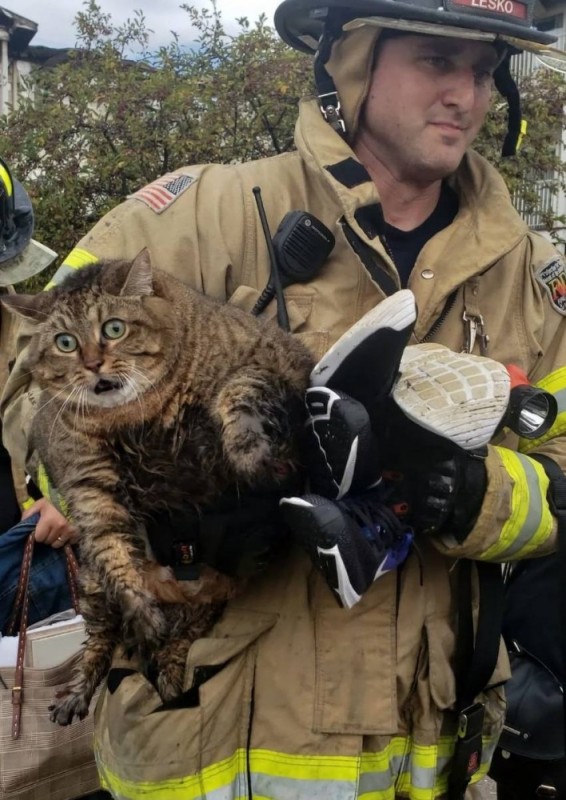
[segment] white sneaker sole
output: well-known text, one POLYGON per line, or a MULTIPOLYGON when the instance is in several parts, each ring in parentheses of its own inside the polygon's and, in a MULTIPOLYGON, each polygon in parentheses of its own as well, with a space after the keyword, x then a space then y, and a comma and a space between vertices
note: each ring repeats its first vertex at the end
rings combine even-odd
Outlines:
POLYGON ((410 290, 403 289, 388 297, 368 312, 344 334, 340 338, 328 351, 312 370, 310 377, 310 386, 325 386, 331 379, 336 370, 359 345, 369 337, 380 330, 387 329, 402 331, 413 325, 416 321, 417 313, 414 295, 410 290))
POLYGON ((510 378, 506 368, 501 364, 486 357, 456 353, 439 344, 420 344, 406 347, 401 360, 400 375, 392 393, 395 401, 407 417, 423 428, 451 441, 466 450, 472 450, 485 445, 489 442, 502 419, 508 406, 510 391, 510 378))

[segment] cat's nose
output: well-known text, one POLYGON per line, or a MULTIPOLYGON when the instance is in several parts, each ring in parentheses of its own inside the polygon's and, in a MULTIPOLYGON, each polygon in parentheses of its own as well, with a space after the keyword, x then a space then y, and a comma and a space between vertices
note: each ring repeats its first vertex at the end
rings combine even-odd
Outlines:
POLYGON ((95 373, 99 372, 100 368, 103 363, 103 359, 99 357, 90 358, 84 359, 84 364, 85 368, 95 373))

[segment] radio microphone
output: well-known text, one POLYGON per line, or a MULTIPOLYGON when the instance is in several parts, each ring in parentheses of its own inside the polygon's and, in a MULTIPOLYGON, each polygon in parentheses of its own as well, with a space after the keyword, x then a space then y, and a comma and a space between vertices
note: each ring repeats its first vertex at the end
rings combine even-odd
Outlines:
MULTIPOLYGON (((282 293, 282 288, 295 283, 307 282, 313 278, 327 260, 335 244, 335 239, 331 231, 316 217, 304 211, 296 210, 287 213, 281 222, 271 243, 274 257, 271 263, 271 273, 269 281, 252 310, 252 314, 257 315, 263 311, 277 292, 277 278, 281 286, 281 298, 277 295, 278 305, 285 302, 282 293)), ((258 197, 259 187, 255 187, 254 194, 258 197)))

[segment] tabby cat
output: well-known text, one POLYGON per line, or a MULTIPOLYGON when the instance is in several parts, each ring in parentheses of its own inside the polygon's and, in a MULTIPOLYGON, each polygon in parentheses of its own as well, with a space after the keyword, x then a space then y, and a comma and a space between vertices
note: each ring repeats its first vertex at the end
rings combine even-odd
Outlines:
POLYGON ((50 292, 3 297, 5 304, 31 321, 33 334, 27 367, 43 391, 33 425, 32 444, 51 482, 62 497, 79 532, 82 603, 88 638, 77 675, 51 708, 52 720, 64 725, 85 716, 96 687, 108 671, 116 644, 137 655, 165 702, 182 692, 185 660, 190 643, 210 628, 226 601, 238 588, 238 582, 206 567, 197 581, 176 581, 169 569, 157 564, 146 533, 147 517, 159 510, 209 507, 227 490, 278 486, 297 466, 295 427, 290 424, 289 409, 294 403, 300 407, 313 361, 307 350, 292 336, 241 311, 207 298, 152 266, 146 249, 132 261, 108 261, 85 267, 50 292))

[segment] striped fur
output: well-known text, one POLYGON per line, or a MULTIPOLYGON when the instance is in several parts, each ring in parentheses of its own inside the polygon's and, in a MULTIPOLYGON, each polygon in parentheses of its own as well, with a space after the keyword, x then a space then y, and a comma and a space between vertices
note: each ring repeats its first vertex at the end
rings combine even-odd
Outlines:
POLYGON ((146 250, 132 262, 111 262, 85 267, 57 288, 35 296, 15 296, 10 305, 36 324, 28 368, 43 390, 32 431, 33 443, 52 483, 68 505, 69 512, 80 533, 79 550, 82 572, 82 608, 89 636, 79 673, 51 710, 53 720, 65 725, 86 715, 94 690, 108 670, 114 648, 119 644, 138 657, 165 701, 182 691, 186 653, 191 642, 207 631, 222 610, 224 602, 238 590, 238 582, 206 568, 197 582, 179 582, 154 560, 144 527, 148 516, 163 509, 208 508, 227 490, 254 487, 274 488, 288 479, 297 466, 295 430, 289 409, 300 408, 312 363, 311 356, 295 338, 241 311, 206 298, 169 276, 152 269, 146 250))

